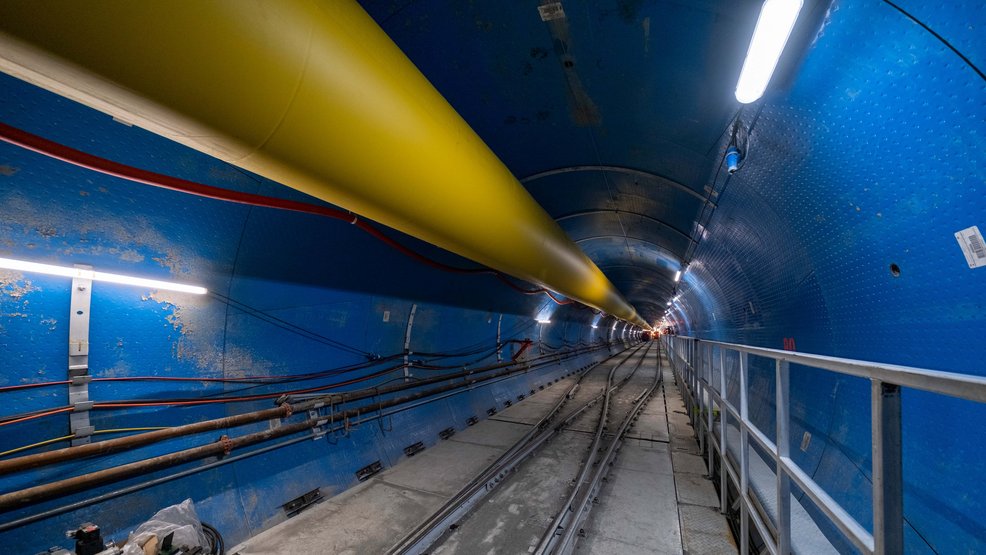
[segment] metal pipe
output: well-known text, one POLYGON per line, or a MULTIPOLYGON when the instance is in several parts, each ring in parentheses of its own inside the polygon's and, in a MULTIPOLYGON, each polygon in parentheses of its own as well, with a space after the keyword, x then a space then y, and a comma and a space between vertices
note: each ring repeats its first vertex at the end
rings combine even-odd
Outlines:
MULTIPOLYGON (((0 533, 5 531, 109 500, 181 478, 298 443, 317 438, 314 434, 294 438, 261 448, 228 457, 224 457, 213 462, 136 484, 30 515, 11 521, 0 523, 0 533)), ((425 404, 442 400, 454 395, 492 385, 509 379, 513 376, 506 375, 463 387, 461 391, 456 391, 435 396, 416 402, 405 403, 395 410, 381 412, 352 421, 349 425, 356 425, 393 415, 407 410, 411 410, 425 404)), ((343 424, 325 431, 329 433, 337 432, 346 429, 343 424)), ((594 363, 590 368, 596 366, 601 363, 594 363)))
POLYGON ((986 377, 981 376, 865 361, 752 346, 682 337, 690 343, 711 343, 734 351, 811 367, 868 379, 874 379, 904 387, 913 388, 969 400, 986 404, 986 377))
MULTIPOLYGON (((751 519, 770 553, 790 552, 790 502, 786 508, 779 493, 784 489, 789 491, 792 480, 824 515, 863 553, 875 553, 875 538, 847 512, 787 455, 791 446, 781 444, 780 438, 789 437, 781 428, 789 429, 789 413, 789 401, 789 362, 780 357, 775 357, 775 370, 777 374, 776 403, 777 443, 771 440, 748 419, 748 352, 737 351, 739 356, 740 410, 736 409, 726 398, 709 389, 713 402, 718 402, 737 421, 740 431, 740 470, 731 469, 730 473, 737 482, 741 492, 741 520, 740 551, 745 554, 749 549, 749 523, 751 519), (780 522, 776 525, 767 515, 757 496, 749 487, 749 440, 750 436, 774 459, 777 469, 778 515, 788 514, 787 524, 780 522)), ((899 520, 901 529, 903 525, 902 511, 895 507, 900 503, 894 503, 893 513, 902 515, 899 520)), ((874 437, 892 437, 894 433, 886 434, 874 432, 874 437)), ((890 398, 890 409, 899 412, 890 398)), ((899 446, 899 437, 889 440, 899 446)), ((874 447, 874 461, 880 459, 874 447)), ((692 368, 685 363, 684 370, 688 372, 692 368)), ((874 407, 874 419, 880 411, 874 407)), ((688 338, 686 345, 697 341, 688 338)), ((902 537, 902 534, 892 534, 893 538, 902 537)), ((893 385, 898 393, 900 388, 893 385)))
POLYGON ((790 376, 789 362, 778 360, 775 364, 775 370, 776 380, 775 384, 776 446, 772 454, 775 459, 777 507, 776 523, 777 533, 777 552, 782 555, 789 555, 791 551, 791 502, 790 477, 781 464, 781 459, 790 456, 790 376))
POLYGON ((0 70, 183 144, 503 272, 550 289, 629 322, 650 328, 593 262, 571 240, 355 0, 277 0, 190 2, 107 0, 95 11, 89 5, 48 0, 5 1, 0 26, 0 70))
POLYGON ((11 521, 0 523, 0 533, 79 509, 86 508, 125 495, 221 466, 288 446, 299 442, 312 440, 313 435, 305 435, 230 457, 222 458, 206 464, 108 492, 92 497, 36 513, 11 521))
POLYGON ((750 533, 749 528, 750 512, 747 501, 749 493, 749 438, 747 428, 742 424, 749 420, 748 393, 748 355, 744 352, 739 352, 740 414, 739 418, 740 428, 740 451, 741 481, 740 486, 741 510, 740 555, 749 555, 750 533))
MULTIPOLYGON (((422 379, 412 383, 404 383, 388 386, 363 389, 344 393, 325 395, 290 405, 179 426, 83 445, 64 448, 0 461, 0 476, 12 473, 51 465, 62 462, 94 456, 106 455, 179 437, 245 425, 252 423, 290 416, 294 412, 300 412, 323 405, 339 405, 400 391, 516 365, 513 361, 474 369, 422 379)), ((563 359, 602 348, 598 346, 537 358, 563 359)), ((525 361, 528 365, 532 360, 525 361)))
POLYGON ((900 386, 872 379, 871 391, 872 481, 874 554, 883 555, 904 552, 903 484, 901 390, 900 386))
POLYGON ((260 421, 286 417, 291 414, 288 406, 274 408, 162 429, 144 433, 39 453, 0 461, 0 475, 38 468, 70 460, 76 460, 87 457, 105 455, 178 437, 239 426, 260 421))
POLYGON ((515 369, 507 369, 470 379, 463 383, 452 383, 388 400, 382 400, 369 405, 335 413, 331 416, 319 416, 299 422, 230 439, 225 437, 213 443, 186 449, 138 461, 0 495, 0 511, 7 511, 59 497, 104 484, 121 480, 210 456, 226 456, 233 450, 296 433, 339 420, 345 420, 371 412, 379 412, 383 409, 414 401, 422 398, 465 387, 505 375, 529 371, 528 366, 515 369))

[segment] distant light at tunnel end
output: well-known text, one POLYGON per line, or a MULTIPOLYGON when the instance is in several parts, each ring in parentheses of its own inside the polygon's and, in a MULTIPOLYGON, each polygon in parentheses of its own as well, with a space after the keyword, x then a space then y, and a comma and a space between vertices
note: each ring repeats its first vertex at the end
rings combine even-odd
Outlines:
POLYGON ((765 0, 745 59, 735 92, 736 100, 745 104, 758 100, 764 93, 803 5, 803 0, 765 0))
POLYGON ((202 287, 177 283, 95 271, 89 269, 52 265, 12 259, 0 258, 0 269, 5 269, 74 278, 89 279, 95 281, 100 281, 128 285, 140 286, 152 289, 167 290, 195 294, 204 294, 209 291, 202 287))

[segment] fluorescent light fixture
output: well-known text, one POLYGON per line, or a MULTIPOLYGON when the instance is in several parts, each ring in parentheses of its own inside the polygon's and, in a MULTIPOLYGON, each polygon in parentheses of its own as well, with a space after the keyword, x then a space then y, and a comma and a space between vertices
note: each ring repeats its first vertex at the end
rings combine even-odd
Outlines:
POLYGON ((536 321, 537 323, 542 324, 547 324, 551 323, 551 320, 548 318, 537 318, 536 321))
POLYGON ((682 275, 682 271, 680 270, 678 271, 677 271, 674 277, 674 281, 675 283, 679 282, 682 275))
POLYGON ((740 74, 735 93, 736 99, 744 104, 756 101, 763 95, 775 69, 780 56, 789 37, 803 4, 803 0, 765 0, 740 74))
POLYGON ((667 304, 667 306, 671 306, 672 305, 672 301, 668 301, 667 304))
POLYGON ((87 269, 51 265, 5 258, 0 258, 0 268, 28 272, 74 278, 79 278, 129 285, 141 286, 151 289, 161 289, 196 294, 206 294, 208 290, 202 287, 176 283, 95 271, 87 269))
POLYGON ((598 329, 598 325, 594 324, 593 324, 590 326, 594 329, 598 329))

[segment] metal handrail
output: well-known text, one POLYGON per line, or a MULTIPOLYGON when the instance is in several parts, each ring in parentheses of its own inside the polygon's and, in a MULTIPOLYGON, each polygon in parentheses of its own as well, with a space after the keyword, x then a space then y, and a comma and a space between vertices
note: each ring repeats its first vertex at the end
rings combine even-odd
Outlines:
POLYGON ((811 354, 767 348, 755 347, 724 342, 702 340, 689 337, 678 337, 678 339, 685 339, 749 354, 831 371, 863 378, 875 379, 905 387, 986 403, 986 377, 897 365, 811 354))
POLYGON ((837 529, 862 552, 881 555, 903 552, 903 481, 901 431, 901 386, 986 403, 986 378, 977 376, 735 344, 687 337, 664 337, 673 370, 683 387, 703 452, 709 443, 709 475, 713 469, 713 451, 719 452, 721 510, 725 512, 727 504, 726 479, 731 477, 740 493, 741 527, 740 549, 742 555, 749 554, 749 524, 751 519, 771 554, 791 553, 791 514, 790 485, 792 481, 806 494, 837 529), (789 373, 792 363, 871 380, 871 411, 873 506, 873 534, 859 523, 790 457, 789 373), (774 360, 776 376, 776 444, 749 419, 748 354, 774 360), (774 459, 777 482, 777 523, 771 523, 761 515, 750 490, 749 441, 750 437, 774 459), (726 355, 730 351, 738 354, 741 405, 738 410, 726 397, 726 355), (734 418, 740 431, 740 469, 726 457, 727 421, 734 418), (718 406, 720 417, 718 439, 713 428, 713 412, 718 406), (719 391, 711 384, 717 357, 719 391))

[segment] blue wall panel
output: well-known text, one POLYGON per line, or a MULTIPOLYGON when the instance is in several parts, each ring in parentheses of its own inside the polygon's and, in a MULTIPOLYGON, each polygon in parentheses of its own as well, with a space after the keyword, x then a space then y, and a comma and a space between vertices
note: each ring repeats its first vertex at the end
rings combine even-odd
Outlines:
MULTIPOLYGON (((950 2, 835 0, 802 59, 760 103, 741 109, 730 97, 760 2, 565 1, 565 25, 541 22, 534 5, 509 11, 500 4, 426 0, 406 3, 367 1, 363 5, 518 177, 577 166, 616 166, 631 170, 554 173, 524 183, 553 217, 589 210, 609 210, 560 222, 644 314, 659 315, 677 293, 670 317, 683 334, 778 348, 793 339, 796 350, 984 375, 981 339, 986 335, 986 270, 968 269, 952 234, 974 224, 986 230, 986 91, 982 77, 943 41, 983 68, 986 8, 976 2, 950 2), (744 128, 744 164, 731 178, 719 168, 734 113, 744 128), (695 194, 717 204, 710 220, 691 225, 704 204, 695 194), (686 257, 691 265, 673 293, 671 277, 686 257)), ((541 341, 527 356, 610 338, 612 320, 534 295, 521 295, 491 276, 456 276, 420 265, 338 221, 187 197, 95 174, 0 144, 0 255, 62 264, 86 262, 110 271, 201 283, 219 295, 196 298, 98 284, 94 291, 92 368, 95 376, 235 377, 317 372, 401 352, 411 306, 417 304, 409 356, 439 365, 491 364, 495 338, 541 341), (452 351, 459 355, 442 361, 419 353, 452 351)), ((601 356, 601 352, 396 415, 379 425, 365 422, 345 437, 306 441, 101 505, 107 530, 123 532, 163 505, 193 496, 204 518, 222 526, 232 542, 278 521, 278 504, 318 486, 333 494, 354 484, 353 471, 374 460, 396 463, 411 438, 434 444, 438 431, 464 422, 601 356)), ((978 440, 986 408, 906 390, 904 397, 906 535, 909 553, 984 551, 986 499, 986 449, 978 440)), ((0 77, 0 121, 116 161, 225 188, 318 202, 8 77, 0 77)), ((869 385, 861 380, 795 367, 792 376, 792 445, 812 439, 794 458, 862 523, 870 527, 869 385)), ((68 296, 66 280, 0 271, 0 386, 64 378, 68 296)), ((225 405, 94 412, 97 428, 170 425, 272 406, 267 400, 225 405)), ((91 385, 96 399, 142 399, 213 394, 246 386, 197 382, 104 382, 91 385)), ((210 434, 1 480, 5 489, 142 458, 216 439, 210 434)), ((766 360, 753 361, 750 416, 764 429, 773 430, 774 374, 766 360)), ((19 552, 42 548, 43 539, 91 517, 82 510, 2 534, 19 552)), ((66 432, 66 419, 58 416, 0 428, 0 451, 66 432)), ((63 388, 3 392, 3 415, 65 404, 63 388)), ((448 264, 471 266, 469 262, 388 230, 399 241, 448 264)), ((1 521, 111 489, 117 484, 2 516, 1 521)), ((348 379, 349 373, 293 383, 303 388, 348 379)), ((398 372, 342 389, 404 378, 398 372)), ((839 549, 850 549, 834 530, 826 530, 839 549)), ((501 352, 507 360, 521 348, 514 342, 501 352)), ((415 369, 414 377, 452 371, 415 369)))
MULTIPOLYGON (((408 358, 436 368, 412 368, 412 380, 496 363, 497 326, 503 339, 543 341, 545 351, 588 342, 592 312, 554 304, 543 295, 522 295, 490 276, 462 277, 431 269, 394 251, 342 222, 200 199, 103 176, 4 144, 0 148, 0 256, 59 264, 88 263, 100 270, 204 285, 212 294, 200 297, 96 282, 93 289, 90 364, 93 377, 238 378, 327 373, 277 386, 250 383, 185 381, 102 381, 90 385, 93 400, 151 401, 161 399, 263 394, 337 384, 335 391, 401 382, 405 379, 399 367, 370 380, 345 383, 400 363, 412 305, 416 305, 408 358), (345 372, 332 370, 366 361, 372 356, 386 358, 366 368, 345 372), (553 323, 540 326, 533 319, 543 312, 552 314, 553 323)), ((486 418, 489 407, 500 408, 561 375, 609 355, 603 350, 389 415, 316 440, 308 440, 1 533, 8 551, 29 554, 63 542, 62 532, 91 519, 117 540, 162 506, 193 498, 203 519, 220 527, 230 545, 283 519, 280 505, 317 487, 330 496, 356 484, 355 472, 375 460, 389 466, 407 458, 402 449, 417 441, 433 446, 444 428, 463 429, 471 416, 486 418)), ((314 202, 305 196, 5 76, 0 76, 0 120, 77 148, 135 166, 222 187, 314 202)), ((0 386, 66 379, 69 279, 0 271, 0 386)), ((225 432, 233 437, 266 429, 266 422, 163 442, 112 456, 65 463, 0 479, 3 492, 122 464, 214 441, 225 432)), ((275 406, 271 398, 244 402, 176 407, 162 406, 92 411, 96 430, 177 425, 275 406)), ((68 418, 62 414, 0 427, 0 452, 68 433, 68 418)), ((1 416, 62 406, 68 401, 65 385, 3 393, 1 416)), ((1 523, 217 460, 210 458, 2 514, 1 523)), ((430 257, 463 267, 474 264, 396 233, 393 237, 430 257)), ((500 357, 509 361, 522 346, 509 342, 500 357)), ((536 346, 522 357, 539 356, 536 346)))
MULTIPOLYGON (((800 351, 984 375, 981 345, 986 332, 986 271, 968 269, 953 233, 970 226, 986 227, 983 154, 986 149, 986 94, 981 77, 936 38, 887 4, 878 2, 836 2, 790 90, 767 97, 760 113, 746 112, 754 122, 743 167, 724 184, 724 172, 719 175, 720 202, 686 276, 679 307, 671 313, 685 331, 706 338, 780 348, 791 337, 800 351), (899 266, 900 276, 893 276, 891 264, 899 266)), ((980 516, 986 508, 986 451, 968 435, 968 423, 980 431, 986 408, 962 401, 909 391, 904 395, 905 499, 909 551, 978 552, 986 535, 980 516)), ((799 445, 805 430, 813 433, 812 448, 795 459, 866 527, 871 526, 869 384, 861 380, 792 367, 792 445, 799 445)), ((967 32, 986 20, 983 6, 955 3, 941 10, 912 2, 915 11, 973 60, 983 57, 983 41, 970 41, 967 32)), ((760 407, 750 407, 759 424, 773 426, 772 379, 751 377, 751 387, 760 407)))

